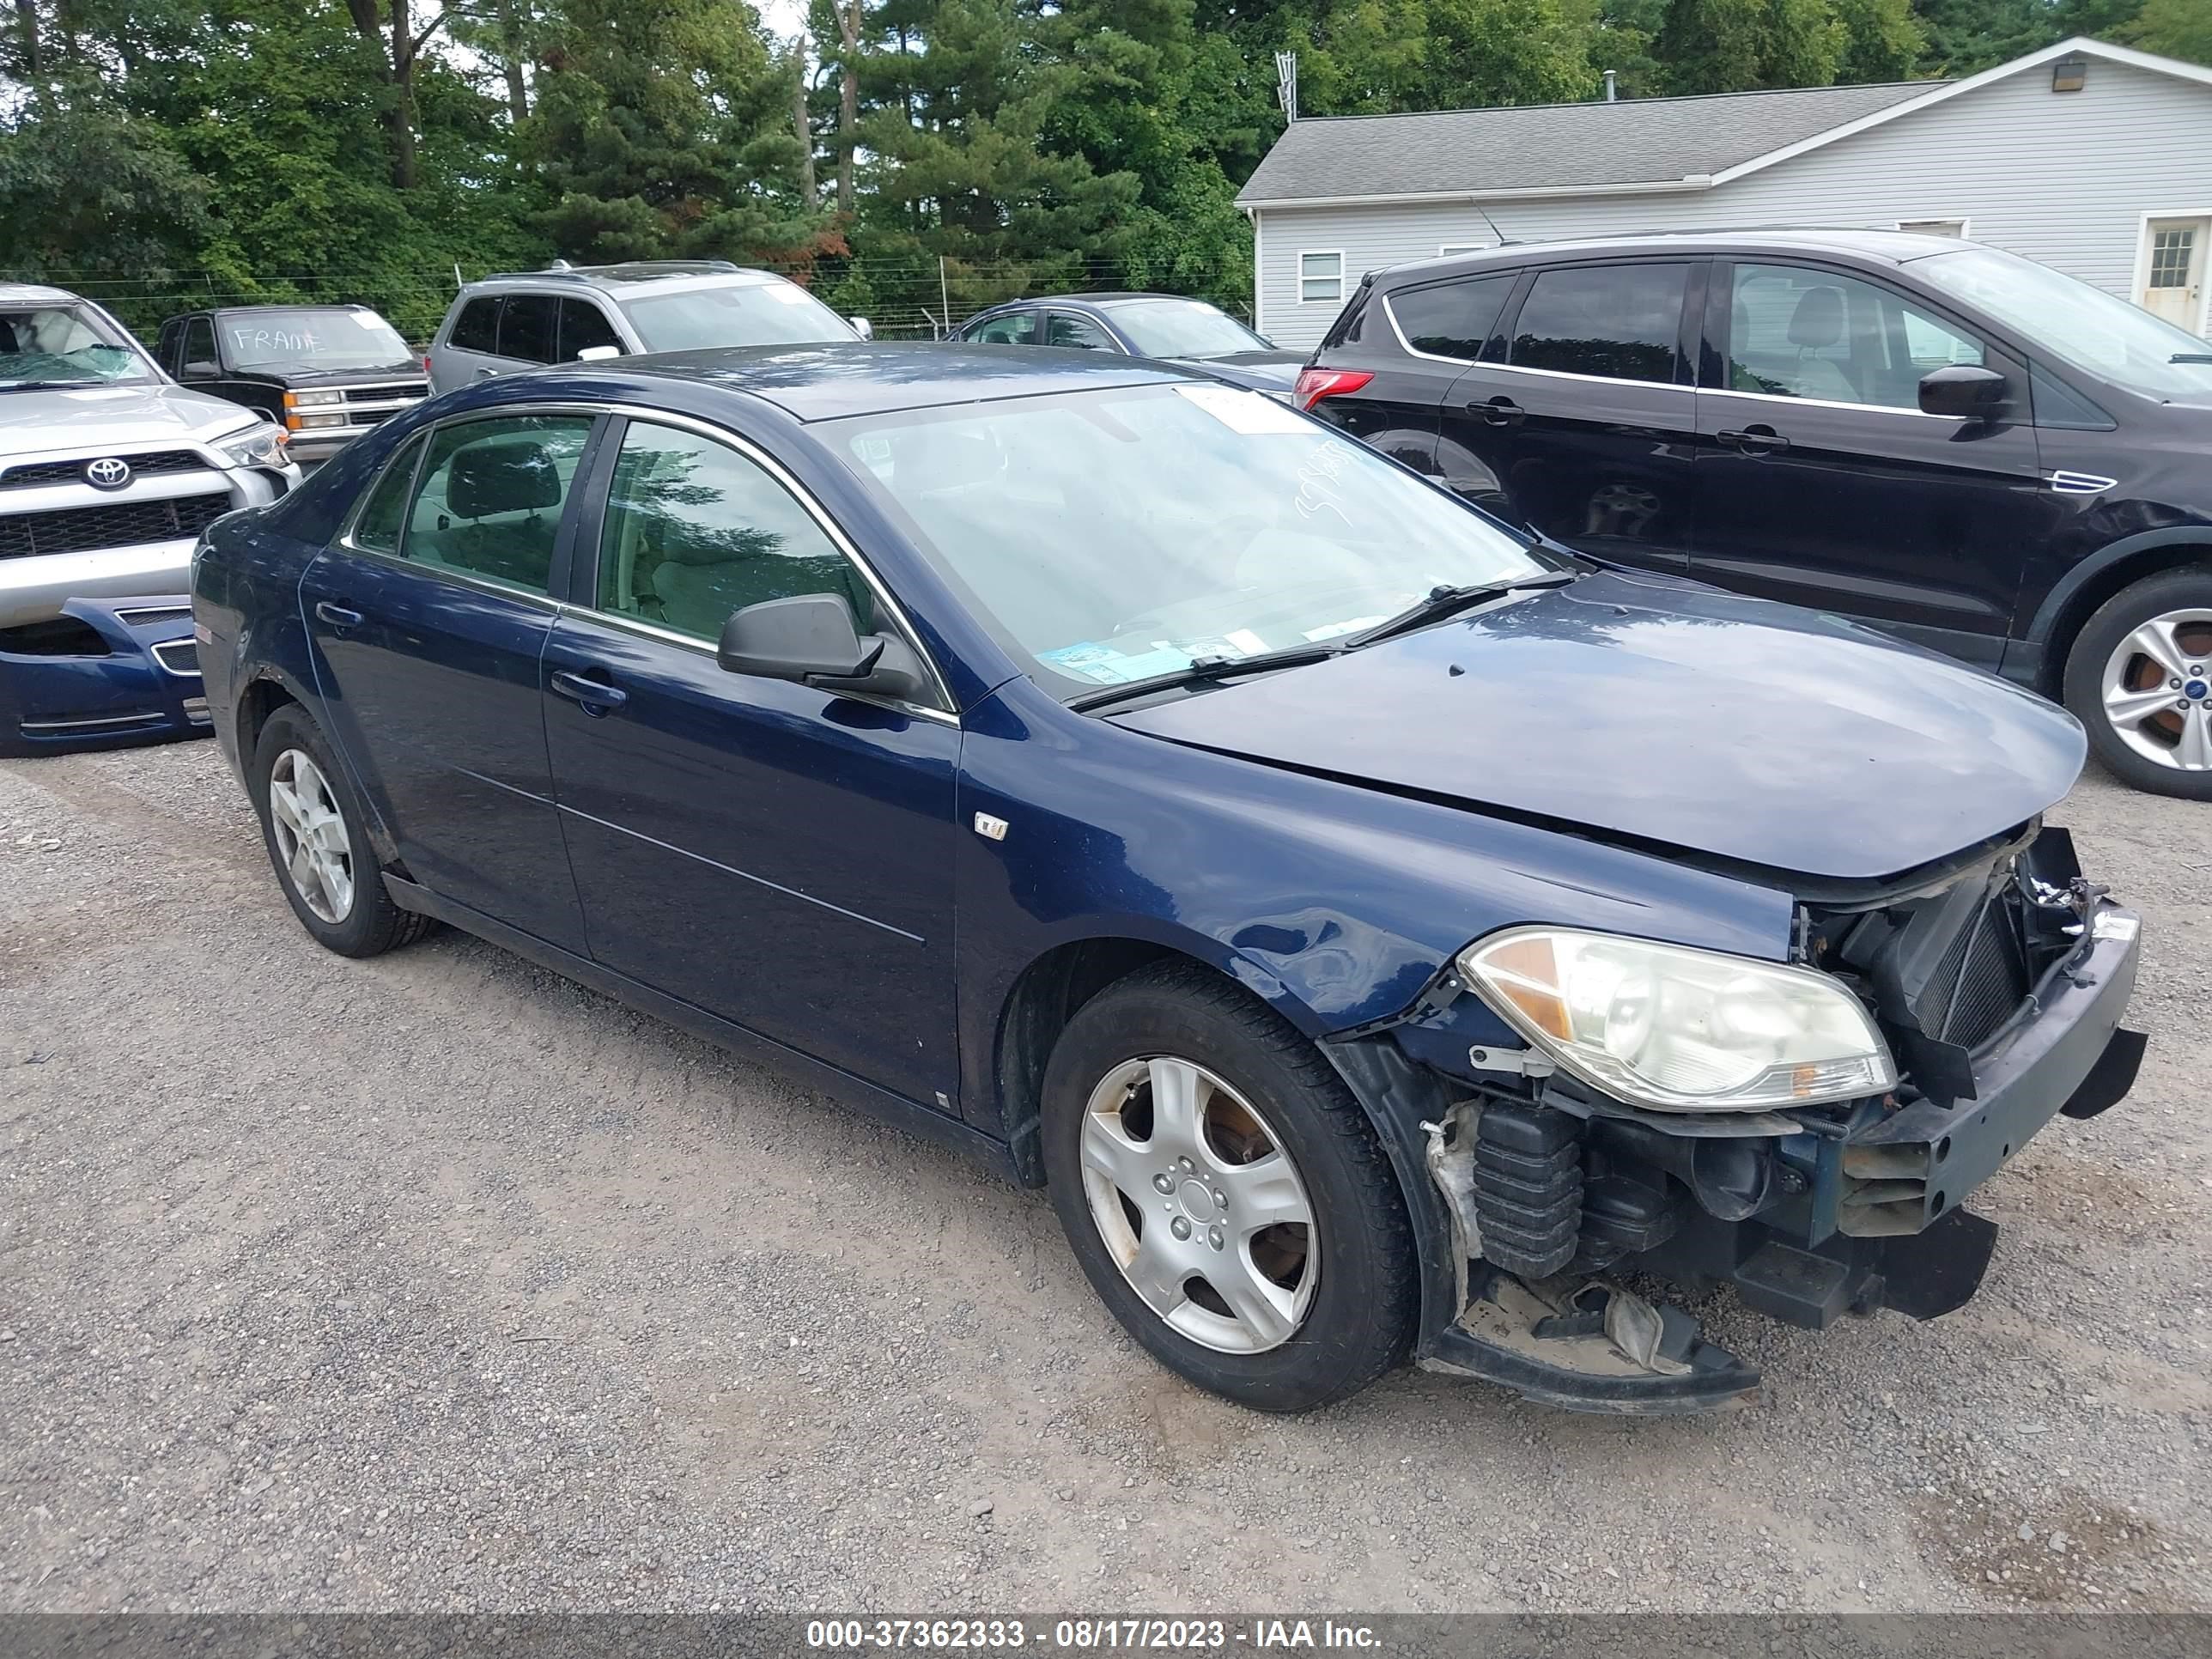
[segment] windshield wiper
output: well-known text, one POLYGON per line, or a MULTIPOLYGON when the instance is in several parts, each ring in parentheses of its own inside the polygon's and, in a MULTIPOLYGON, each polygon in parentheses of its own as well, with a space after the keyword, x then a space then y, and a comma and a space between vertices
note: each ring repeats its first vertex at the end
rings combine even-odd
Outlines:
POLYGON ((1157 691, 1192 684, 1215 683, 1249 673, 1308 665, 1336 655, 1341 647, 1333 641, 1283 647, 1242 657, 1212 656, 1194 659, 1184 668, 1088 692, 1068 700, 1066 706, 1076 711, 1086 711, 1157 691))
POLYGON ((112 383, 96 380, 40 380, 0 381, 0 391, 64 389, 73 389, 112 383))
POLYGON ((1446 617, 1477 605, 1518 592, 1562 586, 1579 579, 1581 572, 1571 572, 1496 584, 1462 586, 1438 585, 1413 606, 1340 641, 1344 649, 1355 649, 1446 617))

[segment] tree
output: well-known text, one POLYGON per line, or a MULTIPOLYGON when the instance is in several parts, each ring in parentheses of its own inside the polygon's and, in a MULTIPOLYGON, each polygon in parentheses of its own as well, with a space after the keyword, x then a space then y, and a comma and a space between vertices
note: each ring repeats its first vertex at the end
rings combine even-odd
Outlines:
POLYGON ((2146 0, 2139 15, 2124 32, 2124 39, 2139 48, 2204 65, 2212 65, 2212 6, 2204 0, 2146 0))
POLYGON ((1664 67, 1666 89, 1672 94, 1696 94, 1833 83, 1848 41, 1846 29, 1826 0, 1672 0, 1655 52, 1664 67))

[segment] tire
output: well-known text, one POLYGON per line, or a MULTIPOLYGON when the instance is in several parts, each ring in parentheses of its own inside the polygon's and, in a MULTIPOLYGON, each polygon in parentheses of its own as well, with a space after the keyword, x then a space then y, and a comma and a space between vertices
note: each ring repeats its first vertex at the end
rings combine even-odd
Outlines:
POLYGON ((355 957, 372 957, 414 941, 428 930, 429 918, 399 908, 392 901, 371 850, 364 814, 344 771, 313 720, 295 703, 272 713, 258 738, 248 775, 252 795, 277 883, 305 929, 320 944, 335 953, 355 957), (301 816, 300 802, 320 814, 335 813, 335 825, 324 817, 307 838, 295 827, 301 816), (310 856, 303 862, 308 874, 295 877, 292 866, 304 839, 311 839, 323 857, 310 856), (344 882, 325 878, 334 866, 344 872, 344 882), (272 805, 281 792, 292 805, 272 805))
POLYGON ((2063 702, 2086 727, 2090 746, 2101 763, 2123 781, 2144 791, 2200 800, 2212 800, 2212 567, 2191 567, 2153 575, 2124 589, 2097 611, 2075 639, 2063 672, 2063 702), (2119 718, 2108 705, 2108 698, 2118 699, 2119 718))
POLYGON ((1404 1361, 1414 1334, 1419 1282, 1405 1204, 1384 1151, 1358 1103, 1311 1042, 1240 988, 1194 963, 1148 967, 1110 986, 1076 1011, 1048 1061, 1042 1098, 1042 1150, 1051 1198, 1073 1249, 1095 1290, 1128 1332, 1167 1367, 1198 1387, 1261 1411, 1304 1412, 1351 1395, 1404 1361), (1178 1095, 1196 1107, 1177 1112, 1178 1095))

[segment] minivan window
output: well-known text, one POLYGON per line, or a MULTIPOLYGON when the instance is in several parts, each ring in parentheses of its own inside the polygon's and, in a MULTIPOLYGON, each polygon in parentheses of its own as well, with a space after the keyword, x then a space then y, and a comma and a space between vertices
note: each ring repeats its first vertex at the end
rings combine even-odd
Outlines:
POLYGON ((593 423, 590 416, 531 415, 460 422, 435 430, 410 513, 401 553, 411 563, 462 572, 542 594, 549 592, 552 554, 568 493, 593 423))
POLYGON ((507 297, 500 319, 498 356, 531 362, 549 363, 556 361, 555 342, 557 305, 554 296, 534 295, 511 295, 507 297))
POLYGON ((1969 247, 1911 262, 1909 269, 1938 291, 1978 309, 2019 333, 2025 343, 2059 361, 2151 397, 2173 402, 2212 403, 2212 362, 2191 360, 2212 356, 2212 345, 2121 299, 2032 261, 1990 248, 1969 247))
POLYGON ((455 320, 447 343, 452 348, 489 354, 496 351, 496 331, 499 301, 495 297, 480 297, 469 301, 455 320))
POLYGON ((1954 365, 1980 365, 1985 355, 1982 343, 1887 288, 1830 270, 1812 267, 1745 263, 1735 266, 1731 281, 1727 383, 1729 390, 1903 410, 1917 410, 1919 380, 1931 370, 1954 365))
POLYGON ((1387 296, 1387 303, 1407 345, 1416 351, 1471 362, 1480 356, 1518 275, 1507 272, 1407 290, 1387 296))
POLYGON ((1678 345, 1688 264, 1613 264, 1550 270, 1540 272, 1517 317, 1508 360, 1514 365, 1620 380, 1673 383, 1678 377, 1678 345))

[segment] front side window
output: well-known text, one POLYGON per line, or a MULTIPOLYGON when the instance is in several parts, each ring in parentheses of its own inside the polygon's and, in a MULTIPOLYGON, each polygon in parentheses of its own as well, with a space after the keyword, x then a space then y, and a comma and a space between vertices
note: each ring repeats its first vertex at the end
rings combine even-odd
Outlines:
POLYGON ((366 371, 410 369, 415 362, 406 343, 384 319, 373 311, 349 307, 289 307, 282 311, 235 312, 223 314, 221 329, 229 362, 237 368, 366 371))
POLYGON ((211 320, 204 316, 191 319, 185 328, 183 356, 185 367, 199 375, 211 375, 220 372, 216 336, 211 320))
POLYGON ((1024 310, 994 318, 976 326, 968 337, 972 343, 1026 345, 1036 343, 1036 317, 1034 312, 1024 310))
POLYGON ((1340 252, 1302 252, 1298 257, 1299 299, 1301 303, 1340 303, 1343 295, 1343 255, 1340 252))
POLYGON ((686 430, 633 421, 625 433, 615 468, 599 550, 598 607, 713 643, 734 611, 769 600, 827 592, 845 599, 862 635, 874 630, 872 597, 865 581, 821 526, 784 487, 757 464, 725 444, 686 430))
POLYGON ((1728 386, 1730 390, 1903 410, 1917 410, 1920 378, 1936 368, 1956 364, 1980 365, 1984 356, 1983 343, 1887 288, 1832 271, 1797 265, 1736 264, 1731 281, 1728 386))
POLYGON ((1908 269, 1929 287, 2010 328, 2030 349, 2150 397, 2192 404, 2212 404, 2212 345, 2116 296, 2034 262, 1992 249, 1972 247, 1912 261, 1908 269))
POLYGON ((1119 348, 1099 325, 1079 314, 1054 311, 1048 317, 1046 342, 1048 346, 1094 350, 1116 351, 1119 348))
POLYGON ((720 347, 845 343, 859 337, 851 326, 805 289, 785 280, 737 282, 679 292, 643 295, 622 301, 623 309, 648 352, 661 352, 720 347))
POLYGON ((1269 342, 1214 307, 1201 301, 1158 300, 1117 305, 1113 311, 1114 322, 1139 355, 1158 358, 1205 359, 1273 349, 1269 342))
POLYGON ((529 415, 462 422, 434 431, 408 517, 401 556, 428 568, 456 571, 537 593, 548 593, 552 557, 563 511, 593 422, 588 416, 529 415))
POLYGON ((453 348, 490 354, 496 350, 499 301, 493 297, 478 297, 469 301, 456 318, 447 343, 453 348))
POLYGON ((1407 345, 1418 352, 1471 362, 1480 355, 1516 280, 1516 273, 1508 272, 1393 294, 1385 300, 1407 345))
POLYGON ((1678 378, 1679 338, 1688 270, 1686 264, 1613 264, 1545 270, 1539 273, 1516 319, 1509 360, 1514 365, 1617 380, 1672 384, 1678 378))
POLYGON ((511 295, 506 299, 500 316, 498 356, 534 363, 549 363, 556 361, 557 301, 554 296, 537 295, 511 295))
POLYGON ((33 305, 0 307, 0 390, 46 386, 65 386, 94 383, 143 380, 149 378, 151 367, 121 331, 93 311, 71 305, 33 305))
POLYGON ((609 319, 599 305, 590 300, 563 298, 560 302, 560 354, 562 361, 574 361, 586 349, 611 348, 619 354, 628 349, 609 319))
POLYGON ((356 520, 349 538, 362 549, 397 556, 398 551, 410 488, 425 441, 419 436, 404 447, 377 480, 356 520))
POLYGON ((1230 659, 1334 639, 1395 615, 1439 585, 1487 584, 1535 575, 1551 568, 1504 527, 1350 437, 1256 392, 1205 382, 1106 390, 853 418, 829 441, 1000 641, 1058 696, 1148 678, 1212 655, 1230 659))

